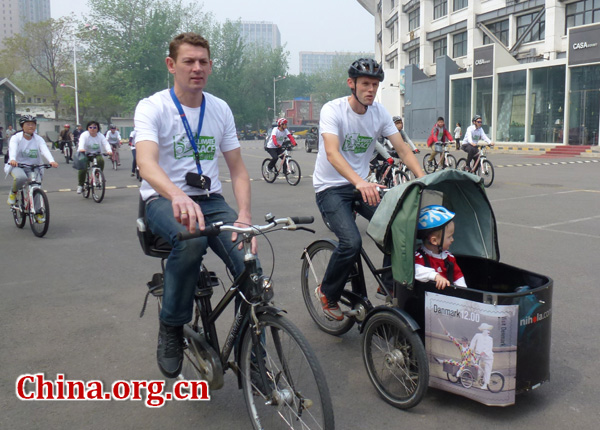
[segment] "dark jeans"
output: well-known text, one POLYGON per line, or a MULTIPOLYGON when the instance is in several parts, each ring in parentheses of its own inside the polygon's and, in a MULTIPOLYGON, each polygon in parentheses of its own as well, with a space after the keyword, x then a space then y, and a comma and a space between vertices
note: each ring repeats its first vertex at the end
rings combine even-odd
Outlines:
MULTIPOLYGON (((203 258, 209 247, 217 254, 235 277, 244 271, 244 252, 231 242, 231 232, 223 232, 217 237, 201 237, 185 241, 177 241, 177 233, 186 231, 185 227, 176 221, 174 217, 171 202, 163 197, 159 197, 147 203, 146 216, 148 226, 152 232, 168 241, 172 248, 165 267, 164 288, 162 307, 160 319, 163 323, 173 326, 180 326, 190 321, 192 317, 193 299, 203 258)), ((206 224, 222 221, 231 225, 237 218, 236 212, 227 204, 222 196, 218 194, 213 194, 208 197, 195 198, 196 202, 200 205, 206 224)))
POLYGON ((282 154, 284 150, 280 147, 276 148, 266 148, 266 150, 272 158, 268 165, 269 170, 270 169, 274 169, 278 158, 280 154, 282 154))
POLYGON ((132 149, 132 153, 133 159, 132 164, 132 168, 131 172, 135 174, 136 170, 136 148, 132 149))
POLYGON ((477 147, 470 144, 464 144, 460 147, 463 151, 467 152, 468 156, 467 157, 467 165, 470 170, 472 167, 471 163, 472 163, 473 158, 477 155, 478 151, 479 151, 477 147))
MULTIPOLYGON (((370 206, 362 200, 360 195, 355 194, 355 187, 350 184, 342 186, 329 188, 316 194, 316 202, 321 213, 327 220, 332 230, 337 237, 339 242, 338 246, 333 252, 321 285, 321 290, 329 300, 339 301, 353 263, 359 255, 362 244, 362 239, 354 218, 353 211, 355 210, 369 221, 376 210, 376 206, 370 206), (356 201, 361 203, 355 207, 356 201)), ((390 257, 386 255, 384 259, 384 266, 389 266, 391 261, 390 257)))

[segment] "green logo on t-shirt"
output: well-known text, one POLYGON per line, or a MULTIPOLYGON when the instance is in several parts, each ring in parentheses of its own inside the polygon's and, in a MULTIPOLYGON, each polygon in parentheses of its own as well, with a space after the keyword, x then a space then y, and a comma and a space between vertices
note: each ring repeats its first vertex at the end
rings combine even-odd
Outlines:
POLYGON ((37 159, 38 157, 38 150, 36 149, 26 149, 22 151, 22 155, 23 157, 28 158, 37 159))
MULTIPOLYGON (((214 137, 208 136, 202 136, 198 139, 196 134, 196 137, 199 155, 200 160, 205 160, 209 161, 214 160, 216 149, 216 141, 214 137)), ((175 159, 181 159, 189 157, 194 157, 194 151, 187 138, 183 137, 174 143, 174 155, 175 159)))
POLYGON ((342 148, 342 151, 351 152, 355 154, 365 153, 373 141, 373 138, 369 136, 362 136, 357 133, 346 134, 342 148))

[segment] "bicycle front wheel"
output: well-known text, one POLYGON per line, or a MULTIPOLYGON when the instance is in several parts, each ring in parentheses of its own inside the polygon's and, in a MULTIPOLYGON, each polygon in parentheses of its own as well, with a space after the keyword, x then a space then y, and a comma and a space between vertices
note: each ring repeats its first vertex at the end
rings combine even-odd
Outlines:
POLYGON ((287 168, 286 179, 289 184, 293 186, 297 185, 300 181, 301 177, 301 170, 299 164, 294 160, 289 159, 287 164, 288 164, 287 168))
POLYGON ((460 377, 460 381, 463 387, 468 389, 472 387, 475 381, 475 377, 472 372, 468 369, 464 369, 460 377))
POLYGON ((382 398, 388 403, 395 407, 402 409, 408 409, 417 405, 422 399, 427 391, 429 376, 429 372, 427 356, 422 342, 418 335, 413 331, 397 316, 389 312, 379 312, 371 317, 366 324, 363 340, 363 357, 369 378, 382 398))
POLYGON ((457 161, 455 157, 454 156, 450 154, 446 154, 446 167, 449 168, 455 169, 457 165, 457 161))
POLYGON ((467 162, 466 158, 460 158, 456 164, 456 169, 459 170, 463 171, 467 171, 467 162))
POLYGON ((46 193, 41 189, 36 188, 33 191, 32 197, 34 206, 32 213, 29 218, 30 222, 30 226, 35 236, 42 237, 48 232, 50 217, 49 202, 46 193))
MULTIPOLYGON (((312 244, 305 250, 301 272, 301 287, 304 301, 311 317, 321 330, 329 334, 337 336, 344 334, 354 325, 355 321, 353 318, 345 317, 342 321, 330 320, 323 312, 321 302, 317 291, 321 283, 335 247, 331 242, 325 241, 320 241, 312 244)), ((339 304, 342 312, 351 310, 351 306, 343 297, 339 304)), ((354 274, 357 269, 353 269, 354 274)))
POLYGON ((262 314, 258 316, 259 335, 255 331, 255 327, 248 328, 242 341, 240 357, 240 365, 243 393, 254 429, 334 429, 334 418, 331 400, 324 374, 313 352, 304 336, 290 321, 279 315, 262 314))
POLYGON ((429 174, 435 172, 437 168, 439 161, 439 157, 440 157, 439 153, 436 153, 434 160, 430 163, 429 158, 430 160, 430 154, 426 154, 423 159, 423 163, 422 161, 424 171, 429 174))
POLYGON ((394 180, 391 186, 394 186, 406 183, 410 181, 411 180, 407 174, 399 170, 397 171, 396 171, 394 176, 394 180))
POLYGON ((91 188, 93 187, 92 175, 90 171, 90 169, 89 168, 86 174, 86 180, 83 187, 83 193, 82 193, 84 198, 89 198, 91 192, 91 188))
POLYGON ((269 183, 273 183, 277 177, 277 173, 270 170, 269 171, 268 165, 271 160, 272 159, 265 159, 262 164, 262 168, 261 169, 262 175, 265 181, 269 183))
POLYGON ((92 173, 93 179, 91 186, 92 190, 92 196, 94 201, 98 203, 102 202, 105 194, 105 177, 103 173, 100 168, 95 168, 92 173))
POLYGON ((25 224, 26 220, 25 206, 24 195, 22 191, 18 191, 16 195, 17 195, 17 199, 15 204, 11 206, 13 217, 15 223, 18 228, 23 228, 25 224))
POLYGON ((488 390, 491 392, 496 393, 500 392, 504 388, 505 380, 504 376, 501 373, 497 372, 492 372, 490 376, 490 379, 488 385, 488 390))
POLYGON ((483 160, 480 167, 476 170, 478 170, 478 175, 483 178, 484 183, 484 187, 490 187, 494 180, 494 168, 491 162, 487 160, 483 160))

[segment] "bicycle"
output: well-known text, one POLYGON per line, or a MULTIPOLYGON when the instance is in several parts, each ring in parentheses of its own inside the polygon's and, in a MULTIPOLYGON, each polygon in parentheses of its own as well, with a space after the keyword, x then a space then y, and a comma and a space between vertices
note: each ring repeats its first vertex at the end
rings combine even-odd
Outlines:
MULTIPOLYGON (((234 281, 223 297, 213 310, 211 299, 214 286, 218 286, 220 282, 216 275, 203 267, 195 295, 192 321, 184 326, 184 365, 179 379, 205 380, 213 391, 224 386, 224 373, 230 368, 237 376, 254 429, 275 428, 330 429, 334 429, 334 418, 331 400, 324 374, 313 351, 302 333, 286 318, 282 315, 284 311, 272 306, 273 288, 271 277, 258 274, 256 257, 251 252, 252 237, 272 231, 307 229, 296 224, 313 223, 313 217, 293 217, 276 219, 270 214, 265 217, 267 225, 254 225, 243 228, 215 223, 193 234, 186 233, 177 235, 180 241, 194 237, 216 235, 221 231, 237 232, 242 238, 245 256, 245 269, 234 281), (215 323, 224 310, 235 298, 239 298, 240 306, 221 350, 215 323)), ((145 202, 140 202, 138 233, 142 247, 147 255, 162 258, 162 273, 155 274, 148 286, 147 300, 149 294, 156 296, 161 307, 165 260, 170 251, 170 247, 154 248, 154 239, 147 236, 144 220, 145 202)))
POLYGON ((293 186, 297 185, 300 181, 301 177, 301 170, 299 164, 294 160, 292 158, 288 151, 292 145, 284 143, 282 147, 284 151, 279 157, 281 162, 278 161, 274 171, 269 170, 268 166, 271 161, 271 158, 267 158, 263 161, 261 170, 264 180, 269 183, 273 183, 279 174, 284 174, 288 183, 293 186))
MULTIPOLYGON (((85 156, 93 160, 86 170, 86 177, 84 182, 82 196, 88 199, 91 192, 93 200, 97 203, 101 203, 105 195, 106 180, 104 174, 98 165, 97 160, 97 154, 86 153, 85 156)), ((100 154, 105 156, 108 154, 100 154)))
POLYGON ((486 188, 491 186, 495 177, 493 164, 486 157, 487 149, 492 145, 488 144, 483 145, 477 145, 479 150, 477 154, 474 158, 474 164, 472 169, 468 169, 466 158, 460 158, 456 166, 457 169, 473 173, 483 178, 484 186, 486 188))
POLYGON ((72 143, 71 141, 61 141, 60 144, 61 151, 63 154, 65 158, 66 164, 69 164, 69 161, 72 161, 73 150, 72 143))
POLYGON ((120 166, 120 157, 119 152, 120 142, 116 142, 118 143, 110 143, 112 150, 112 154, 110 158, 111 162, 112 162, 112 166, 114 170, 117 170, 118 166, 120 166))
POLYGON ((352 266, 346 285, 339 303, 345 318, 341 321, 332 321, 324 315, 317 290, 320 285, 337 242, 329 239, 319 239, 304 249, 302 256, 301 287, 304 301, 311 317, 321 330, 329 334, 338 336, 348 332, 356 322, 363 336, 362 355, 368 375, 379 395, 388 403, 400 409, 408 409, 417 405, 422 399, 427 391, 429 376, 428 360, 423 343, 417 332, 419 328, 416 322, 403 310, 398 307, 398 285, 394 285, 394 291, 390 291, 383 281, 382 276, 389 271, 390 267, 376 268, 362 247, 359 256, 352 266), (386 291, 386 305, 375 307, 368 299, 363 262, 373 275, 381 291, 386 291))
POLYGON ((371 171, 369 176, 369 180, 385 186, 389 188, 411 180, 406 172, 406 171, 411 172, 402 161, 398 157, 397 153, 395 151, 390 152, 391 158, 384 160, 379 156, 372 160, 370 166, 371 171))
POLYGON ((41 187, 41 180, 40 173, 35 169, 42 168, 51 168, 50 164, 35 164, 31 165, 18 163, 18 167, 23 168, 31 168, 28 181, 16 194, 16 202, 10 206, 15 224, 19 228, 23 228, 28 216, 33 234, 38 237, 43 237, 47 232, 49 227, 50 215, 49 203, 47 195, 41 187))
POLYGON ((448 144, 453 142, 437 142, 432 145, 440 145, 444 148, 442 152, 436 152, 435 155, 434 160, 430 162, 430 154, 426 154, 423 159, 423 168, 426 173, 433 173, 439 169, 441 170, 447 168, 456 168, 457 164, 457 160, 450 152, 448 148, 448 144))
MULTIPOLYGON (((443 364, 443 370, 447 375, 447 379, 451 382, 456 383, 460 383, 464 388, 469 389, 476 385, 481 388, 484 384, 483 372, 479 364, 480 360, 479 356, 477 365, 465 366, 460 375, 457 375, 458 366, 445 362, 443 364)), ((492 371, 490 377, 489 383, 487 385, 488 390, 493 393, 498 393, 504 388, 505 382, 505 377, 500 371, 492 371)))

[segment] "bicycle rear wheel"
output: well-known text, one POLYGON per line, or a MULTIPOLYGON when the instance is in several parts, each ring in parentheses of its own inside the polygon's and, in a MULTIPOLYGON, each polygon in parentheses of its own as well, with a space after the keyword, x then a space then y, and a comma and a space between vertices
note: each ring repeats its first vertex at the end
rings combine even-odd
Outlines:
MULTIPOLYGON (((324 315, 321 303, 317 293, 317 289, 320 285, 335 247, 331 242, 325 241, 319 241, 312 244, 307 248, 303 257, 301 273, 301 288, 305 304, 311 317, 321 330, 329 334, 337 336, 344 334, 354 325, 355 319, 346 317, 341 321, 331 320, 324 315)), ((339 303, 342 312, 351 310, 351 305, 342 297, 339 303)), ((353 269, 354 274, 357 269, 353 269)))
POLYGON ((440 154, 436 152, 434 159, 431 163, 431 165, 429 162, 430 154, 426 154, 423 159, 423 163, 422 161, 424 171, 429 174, 435 172, 439 163, 440 158, 440 154))
POLYGON ((293 186, 297 185, 300 181, 301 177, 301 170, 299 164, 294 160, 290 159, 288 162, 288 170, 285 176, 288 183, 293 186))
POLYGON ((277 173, 270 170, 269 171, 268 165, 271 160, 272 159, 265 159, 262 164, 262 165, 261 169, 262 175, 266 182, 270 183, 274 182, 277 176, 277 173))
POLYGON ((91 191, 91 189, 93 186, 92 176, 90 172, 90 169, 88 169, 86 175, 86 180, 83 187, 83 193, 82 193, 84 198, 89 198, 91 191))
POLYGON ((500 392, 504 388, 505 380, 504 376, 501 373, 497 372, 492 372, 490 376, 490 379, 488 385, 488 390, 491 392, 496 393, 500 392))
POLYGON ((456 164, 456 169, 459 170, 463 171, 467 171, 467 163, 466 158, 460 158, 456 164))
POLYGON ((397 315, 384 311, 374 315, 368 320, 363 337, 363 357, 369 378, 382 398, 388 403, 395 407, 402 409, 408 409, 417 405, 422 399, 427 391, 429 376, 428 360, 423 344, 417 333, 413 331, 397 315))
POLYGON ((102 202, 105 194, 105 177, 103 173, 100 168, 94 168, 92 173, 93 177, 93 181, 91 185, 92 191, 92 196, 94 201, 98 203, 102 202))
POLYGON ((457 165, 457 161, 455 157, 454 156, 450 154, 446 154, 446 167, 455 169, 457 165))
POLYGON ((262 314, 258 316, 260 334, 255 335, 255 327, 249 327, 246 331, 241 345, 240 366, 243 393, 254 429, 334 429, 334 418, 331 400, 324 373, 307 341, 298 329, 287 319, 279 315, 262 314), (253 334, 257 342, 253 343, 253 334))
POLYGON ((15 204, 11 206, 12 213, 13 215, 13 219, 15 223, 18 228, 23 228, 25 224, 26 220, 25 203, 23 190, 16 192, 16 200, 15 204))
POLYGON ((32 198, 34 206, 33 210, 29 217, 30 226, 35 236, 42 237, 47 233, 49 227, 50 215, 49 202, 46 193, 41 189, 37 188, 33 190, 32 198))
POLYGON ((484 182, 484 187, 490 187, 494 180, 494 168, 491 162, 487 160, 483 160, 480 167, 477 170, 478 175, 483 178, 484 182))

